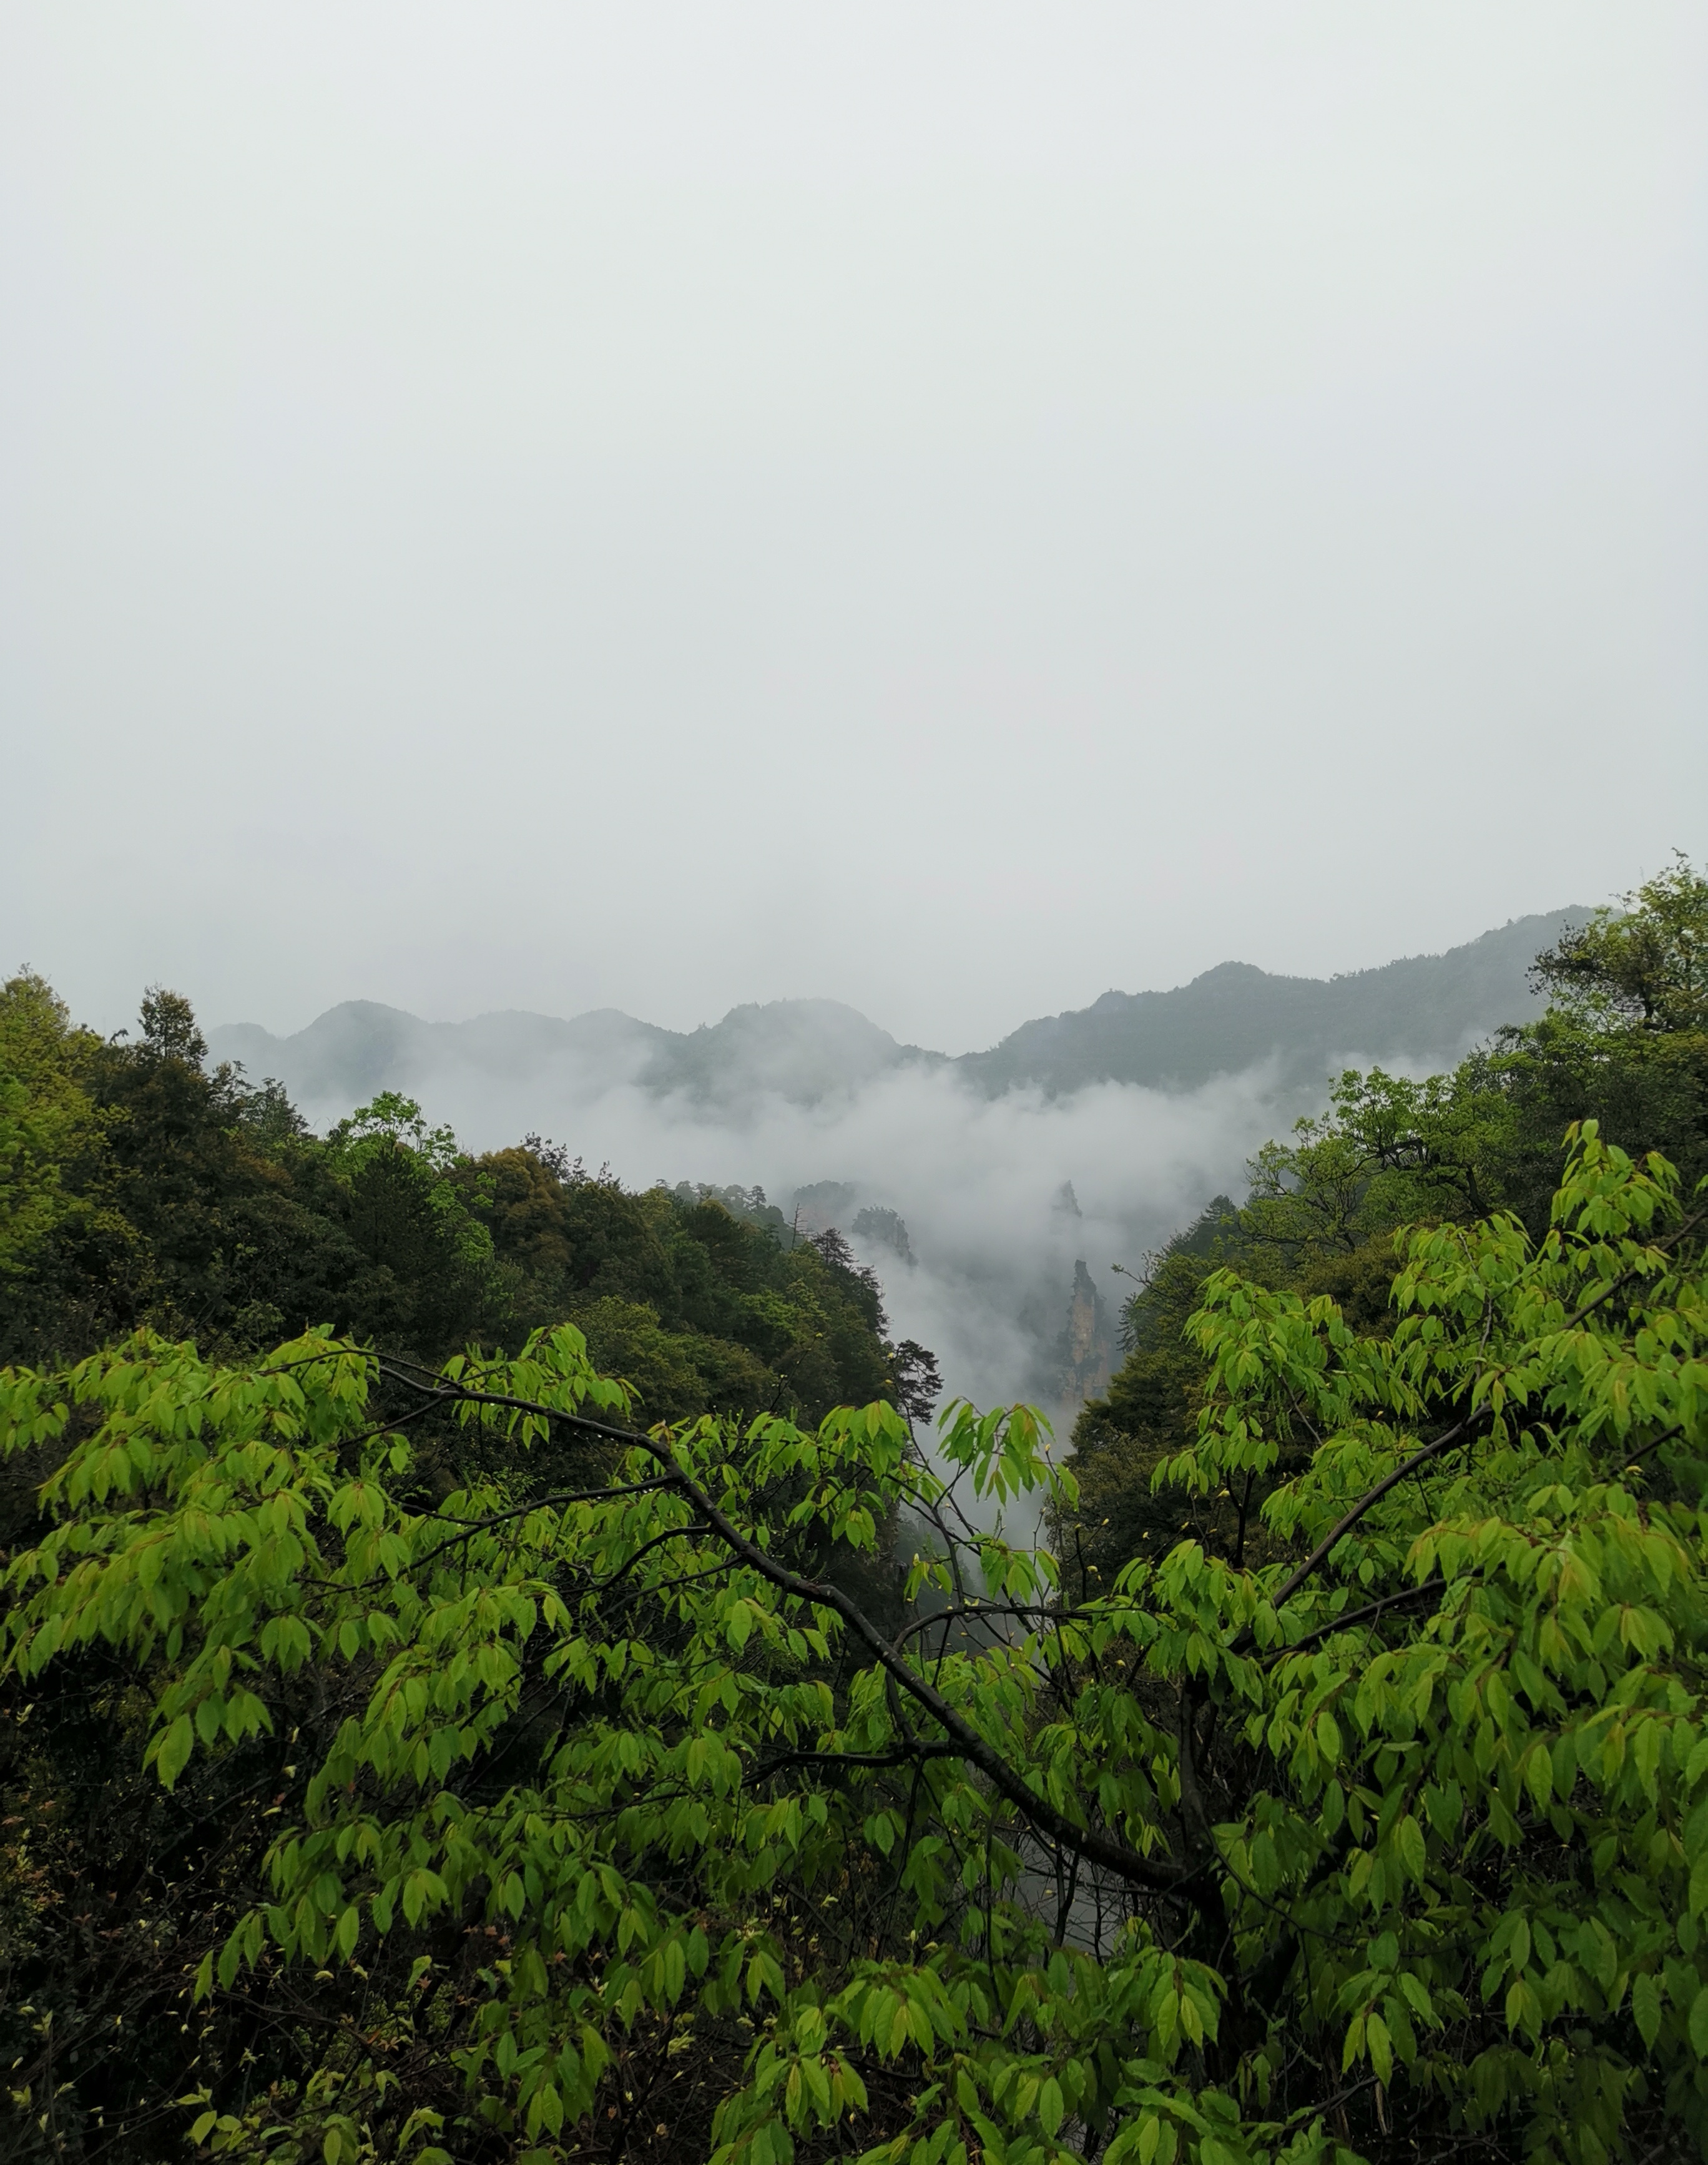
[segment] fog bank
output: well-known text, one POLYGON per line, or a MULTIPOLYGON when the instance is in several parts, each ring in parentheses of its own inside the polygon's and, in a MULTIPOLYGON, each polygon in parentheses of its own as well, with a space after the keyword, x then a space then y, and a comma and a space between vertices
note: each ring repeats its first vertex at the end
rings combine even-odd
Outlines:
MULTIPOLYGON (((1079 1261, 1104 1304, 1104 1344, 1110 1348, 1123 1283, 1110 1272, 1115 1262, 1134 1267, 1219 1192, 1240 1193, 1247 1156, 1325 1093, 1280 1084, 1273 1061, 1181 1093, 1108 1082, 1052 1098, 1030 1088, 986 1098, 950 1070, 897 1069, 808 1106, 767 1093, 737 1108, 712 1108, 685 1093, 662 1097, 630 1082, 588 1091, 586 1073, 572 1067, 511 1082, 458 1067, 411 1080, 432 1119, 452 1123, 466 1148, 478 1152, 537 1132, 635 1187, 683 1182, 763 1188, 769 1200, 792 1213, 801 1191, 836 1183, 841 1194, 805 1198, 804 1231, 832 1217, 881 1277, 893 1333, 917 1339, 939 1353, 948 1392, 988 1404, 1025 1396, 1070 1419, 1076 1408, 1058 1356, 1079 1261), (862 1210, 893 1210, 906 1223, 912 1261, 856 1227, 862 1210)), ((350 1110, 348 1104, 308 1100, 303 1109, 320 1125, 350 1110)))

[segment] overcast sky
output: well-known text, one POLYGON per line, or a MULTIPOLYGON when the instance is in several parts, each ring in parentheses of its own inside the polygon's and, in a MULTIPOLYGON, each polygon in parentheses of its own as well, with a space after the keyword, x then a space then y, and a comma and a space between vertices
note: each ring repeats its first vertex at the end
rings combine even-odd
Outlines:
POLYGON ((1689 5, 886 4, 95 6, 12 3, 0 15, 0 720, 5 744, 0 961, 46 971, 87 1019, 116 1027, 151 979, 187 990, 206 1018, 295 1029, 339 998, 376 997, 432 1017, 609 1004, 682 1028, 753 998, 837 996, 901 1036, 957 1051, 1105 990, 1173 984, 1225 956, 1316 974, 1443 946, 1526 910, 1603 898, 1708 837, 1708 9, 1689 5))

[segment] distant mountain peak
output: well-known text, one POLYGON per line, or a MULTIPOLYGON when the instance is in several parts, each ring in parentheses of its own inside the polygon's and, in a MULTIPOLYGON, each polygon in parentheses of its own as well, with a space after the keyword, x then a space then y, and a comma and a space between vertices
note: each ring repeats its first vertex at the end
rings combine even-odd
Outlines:
POLYGON ((567 1019, 507 1009, 460 1024, 430 1024, 378 1001, 344 1001, 291 1037, 277 1038, 255 1024, 219 1026, 207 1032, 214 1056, 240 1060, 252 1075, 276 1075, 318 1116, 340 1112, 389 1087, 430 1100, 438 1088, 461 1099, 482 1086, 511 1093, 535 1081, 542 1097, 590 1097, 625 1085, 738 1115, 774 1098, 814 1105, 903 1067, 951 1070, 985 1096, 1021 1087, 1058 1096, 1099 1082, 1181 1089, 1271 1063, 1284 1086, 1313 1088, 1348 1056, 1444 1067, 1505 1023, 1525 1020, 1539 1006, 1526 980, 1534 954, 1588 913, 1578 909, 1520 918, 1441 955, 1413 956, 1325 979, 1277 975, 1243 961, 1225 961, 1170 991, 1104 992, 1089 1007, 1027 1022, 987 1051, 956 1059, 903 1044, 846 1003, 814 997, 742 1003, 690 1032, 673 1032, 605 1007, 567 1019))
POLYGON ((989 1095, 1020 1086, 1060 1095, 1100 1081, 1182 1089, 1273 1061, 1281 1082, 1305 1087, 1326 1078, 1340 1059, 1359 1056, 1445 1067, 1506 1022, 1521 1022, 1539 1010, 1526 977, 1535 954, 1588 912, 1574 909, 1521 918, 1440 955, 1412 956, 1326 979, 1277 975, 1241 961, 1222 961, 1170 992, 1105 993, 1087 1009, 1025 1024, 986 1053, 964 1056, 957 1067, 989 1095))

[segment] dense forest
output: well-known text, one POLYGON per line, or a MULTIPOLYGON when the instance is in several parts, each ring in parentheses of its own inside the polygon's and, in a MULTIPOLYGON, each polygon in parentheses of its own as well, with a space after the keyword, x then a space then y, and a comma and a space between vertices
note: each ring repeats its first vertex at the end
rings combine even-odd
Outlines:
POLYGON ((756 1191, 628 1190, 539 1139, 475 1158, 398 1096, 311 1135, 282 1089, 214 1065, 184 1001, 151 993, 134 1040, 82 1032, 39 979, 15 978, 0 998, 0 1361, 5 1578, 0 1900, 9 2156, 298 2162, 888 2159, 909 2165, 1659 2160, 1708 2154, 1708 881, 1683 861, 1537 956, 1545 1010, 1428 1082, 1357 1072, 1152 1262, 1126 1309, 1125 1361, 1062 1451, 1028 1409, 943 1411, 930 1355, 889 1341, 878 1285, 835 1234, 802 1241, 756 1191))
POLYGON ((230 1062, 208 1070, 206 1046, 187 1002, 157 988, 143 1000, 139 1035, 106 1041, 74 1026, 47 984, 24 975, 0 989, 0 1151, 5 1151, 0 1359, 73 1360, 138 1328, 193 1339, 209 1358, 239 1359, 315 1325, 434 1366, 471 1343, 517 1345, 540 1325, 574 1320, 598 1366, 634 1383, 649 1420, 788 1410, 814 1421, 834 1404, 890 1398, 921 1412, 934 1366, 922 1348, 888 1345, 878 1283, 835 1233, 799 1241, 762 1191, 661 1187, 635 1194, 535 1135, 513 1148, 470 1158, 409 1099, 385 1093, 319 1138, 310 1134, 277 1082, 252 1086, 230 1062))

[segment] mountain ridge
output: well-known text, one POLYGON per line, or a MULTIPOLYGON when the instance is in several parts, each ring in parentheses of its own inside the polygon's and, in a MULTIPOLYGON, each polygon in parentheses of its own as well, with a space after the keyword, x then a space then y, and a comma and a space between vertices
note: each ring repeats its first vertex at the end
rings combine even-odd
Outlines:
POLYGON ((953 1056, 899 1041, 847 1003, 823 998, 740 1003, 716 1022, 678 1033, 605 1007, 565 1019, 517 1009, 493 1010, 461 1023, 430 1023, 376 1001, 340 1002, 297 1034, 277 1037, 257 1024, 218 1025, 207 1032, 211 1052, 279 1079, 305 1104, 352 1106, 386 1088, 420 1094, 448 1068, 515 1082, 532 1069, 583 1095, 625 1085, 732 1110, 772 1096, 809 1106, 902 1068, 953 1072, 988 1098, 1026 1088, 1053 1098, 1102 1082, 1180 1091, 1273 1062, 1278 1083, 1305 1085, 1347 1057, 1447 1066, 1503 1024, 1527 1019, 1542 1004, 1525 981, 1536 951, 1588 913, 1576 907, 1516 919, 1454 948, 1322 978, 1273 973, 1241 961, 1221 962, 1177 988, 1131 993, 1110 989, 1085 1008, 1026 1020, 987 1051, 953 1056))
POLYGON ((1574 906, 1516 919, 1438 955, 1418 955, 1325 978, 1272 973, 1239 961, 1224 961, 1168 992, 1105 993, 1087 1008, 1024 1023, 986 1053, 963 1056, 960 1066, 991 1094, 1023 1082, 1055 1094, 1097 1081, 1137 1082, 1160 1088, 1191 1088, 1220 1074, 1243 1072, 1278 1055, 1281 1080, 1304 1081, 1312 1066, 1342 1055, 1446 1065, 1505 1023, 1526 1020, 1542 1004, 1526 981, 1536 952, 1588 911, 1574 906))

